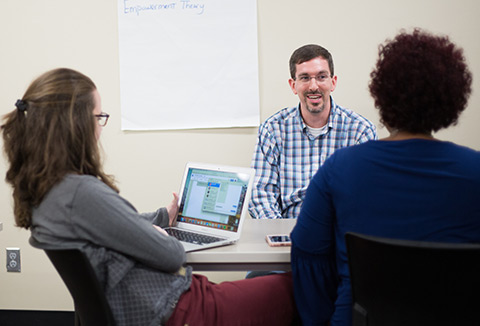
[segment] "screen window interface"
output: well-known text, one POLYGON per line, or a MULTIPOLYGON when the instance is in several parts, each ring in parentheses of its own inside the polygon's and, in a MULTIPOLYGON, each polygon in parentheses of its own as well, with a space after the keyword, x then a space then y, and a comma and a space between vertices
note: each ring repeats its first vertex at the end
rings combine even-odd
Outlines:
POLYGON ((232 173, 198 169, 190 169, 188 173, 184 191, 184 195, 180 203, 178 219, 179 221, 236 232, 237 231, 247 190, 249 175, 245 174, 232 173))

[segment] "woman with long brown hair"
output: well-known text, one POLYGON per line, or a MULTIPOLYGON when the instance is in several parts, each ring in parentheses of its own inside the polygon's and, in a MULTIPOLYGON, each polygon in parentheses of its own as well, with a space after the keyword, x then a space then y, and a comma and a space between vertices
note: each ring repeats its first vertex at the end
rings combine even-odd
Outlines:
POLYGON ((6 178, 13 188, 14 213, 17 226, 31 230, 30 244, 41 249, 79 249, 87 255, 104 289, 117 324, 122 325, 289 325, 294 321, 295 311, 290 273, 217 284, 210 283, 204 276, 192 274, 191 268, 185 265, 186 254, 179 241, 167 235, 162 227, 173 224, 178 207, 176 198, 166 207, 151 213, 139 214, 131 204, 119 195, 113 178, 103 171, 97 140, 110 115, 101 111, 100 95, 90 78, 74 70, 61 68, 46 72, 32 82, 22 98, 16 102, 16 109, 5 116, 2 128, 5 152, 10 163, 6 178))

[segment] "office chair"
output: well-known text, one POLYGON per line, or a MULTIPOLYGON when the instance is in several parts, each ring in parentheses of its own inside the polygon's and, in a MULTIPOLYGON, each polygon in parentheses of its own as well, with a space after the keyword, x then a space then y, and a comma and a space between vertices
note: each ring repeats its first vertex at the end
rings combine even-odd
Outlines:
POLYGON ((345 236, 349 263, 352 292, 353 326, 395 326, 399 325, 418 326, 432 325, 436 326, 473 325, 480 325, 480 244, 437 243, 388 239, 348 232, 345 236))
POLYGON ((75 326, 114 326, 115 322, 104 292, 88 259, 80 250, 73 249, 71 250, 44 250, 51 261, 67 287, 73 299, 75 308, 75 326))

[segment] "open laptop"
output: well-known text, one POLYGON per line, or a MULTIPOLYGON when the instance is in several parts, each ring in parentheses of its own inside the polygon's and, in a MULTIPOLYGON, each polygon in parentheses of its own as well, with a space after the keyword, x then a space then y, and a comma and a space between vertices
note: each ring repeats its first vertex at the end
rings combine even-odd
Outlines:
POLYGON ((248 204, 255 175, 255 170, 250 168, 214 165, 210 164, 188 162, 186 166, 179 195, 179 209, 176 226, 164 228, 169 234, 179 239, 187 252, 231 244, 239 239, 244 221, 248 216, 248 204))

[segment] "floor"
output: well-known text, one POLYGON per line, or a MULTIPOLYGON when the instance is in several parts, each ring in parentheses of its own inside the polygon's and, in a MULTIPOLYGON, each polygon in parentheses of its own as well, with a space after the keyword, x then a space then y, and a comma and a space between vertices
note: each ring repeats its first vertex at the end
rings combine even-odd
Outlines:
POLYGON ((43 311, 21 310, 0 310, 0 325, 5 326, 63 326, 74 325, 74 312, 58 311, 43 311))

